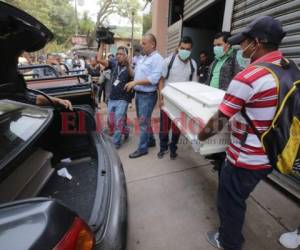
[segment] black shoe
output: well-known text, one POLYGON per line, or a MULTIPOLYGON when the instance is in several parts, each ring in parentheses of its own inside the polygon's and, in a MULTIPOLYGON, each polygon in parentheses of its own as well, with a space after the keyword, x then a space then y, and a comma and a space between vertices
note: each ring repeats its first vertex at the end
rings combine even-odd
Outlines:
POLYGON ((130 154, 129 153, 129 158, 133 159, 136 158, 140 157, 144 155, 148 154, 148 152, 142 152, 138 150, 136 150, 136 151, 130 154))
POLYGON ((124 137, 124 141, 127 141, 129 137, 129 134, 125 134, 124 137))
POLYGON ((205 159, 212 160, 224 160, 226 157, 226 153, 222 152, 223 153, 216 153, 208 155, 205 156, 205 159))
POLYGON ((117 148, 117 150, 120 149, 121 145, 117 144, 114 144, 116 150, 117 148))
POLYGON ((154 140, 150 140, 152 141, 148 142, 148 147, 155 147, 156 145, 156 141, 154 140))
POLYGON ((165 154, 168 150, 160 150, 157 155, 158 158, 161 159, 163 158, 165 154))
POLYGON ((175 152, 170 152, 170 156, 171 160, 175 160, 177 158, 178 154, 175 152))
POLYGON ((208 242, 214 247, 218 249, 223 249, 219 240, 219 233, 215 231, 210 231, 212 232, 208 232, 206 236, 208 242))

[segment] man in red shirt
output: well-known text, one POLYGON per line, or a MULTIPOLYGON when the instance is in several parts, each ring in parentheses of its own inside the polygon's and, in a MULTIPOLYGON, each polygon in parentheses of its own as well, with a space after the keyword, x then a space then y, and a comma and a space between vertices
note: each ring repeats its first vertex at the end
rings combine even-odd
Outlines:
POLYGON ((277 50, 285 34, 283 30, 280 22, 268 16, 264 16, 256 19, 252 22, 239 34, 235 35, 228 40, 233 45, 239 44, 243 52, 243 57, 250 58, 251 64, 246 68, 235 76, 230 84, 223 100, 219 107, 219 111, 211 118, 207 125, 199 135, 199 140, 204 140, 220 131, 225 123, 221 123, 220 120, 230 121, 231 132, 231 141, 226 152, 227 158, 220 176, 218 195, 218 211, 220 219, 220 226, 218 231, 208 233, 207 236, 209 243, 218 248, 228 250, 241 250, 244 239, 242 232, 245 217, 246 205, 246 201, 249 196, 261 179, 264 179, 272 170, 269 160, 263 149, 261 142, 244 118, 241 112, 244 111, 250 118, 253 124, 260 133, 265 132, 270 126, 275 114, 277 108, 278 94, 278 88, 276 80, 267 70, 255 64, 265 62, 279 64, 283 57, 282 52, 277 50), (212 131, 217 127, 219 131, 212 131))

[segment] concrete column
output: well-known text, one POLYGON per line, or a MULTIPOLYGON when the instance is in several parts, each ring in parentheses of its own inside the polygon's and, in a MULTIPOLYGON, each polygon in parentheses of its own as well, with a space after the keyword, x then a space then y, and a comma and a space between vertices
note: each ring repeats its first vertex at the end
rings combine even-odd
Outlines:
POLYGON ((234 6, 234 0, 226 0, 225 9, 224 13, 223 24, 222 31, 226 31, 229 32, 231 31, 232 19, 233 12, 234 6))
POLYGON ((166 55, 167 45, 167 39, 168 21, 169 1, 170 0, 153 0, 152 3, 152 33, 156 36, 158 44, 157 43, 157 48, 161 55, 164 56, 166 55))

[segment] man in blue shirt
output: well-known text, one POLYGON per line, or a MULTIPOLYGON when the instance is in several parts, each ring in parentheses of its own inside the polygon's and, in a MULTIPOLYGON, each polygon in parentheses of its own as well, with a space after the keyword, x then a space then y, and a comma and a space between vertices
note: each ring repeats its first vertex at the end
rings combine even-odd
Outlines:
POLYGON ((143 38, 142 43, 142 47, 145 55, 140 61, 136 67, 134 80, 126 84, 125 89, 129 92, 135 90, 136 94, 136 106, 137 116, 139 120, 140 132, 140 139, 138 149, 134 152, 129 155, 130 158, 137 158, 147 154, 149 146, 155 146, 155 141, 151 127, 151 116, 157 101, 157 89, 158 83, 162 75, 164 61, 162 57, 156 50, 156 46, 157 44, 155 36, 152 34, 146 34, 143 38))

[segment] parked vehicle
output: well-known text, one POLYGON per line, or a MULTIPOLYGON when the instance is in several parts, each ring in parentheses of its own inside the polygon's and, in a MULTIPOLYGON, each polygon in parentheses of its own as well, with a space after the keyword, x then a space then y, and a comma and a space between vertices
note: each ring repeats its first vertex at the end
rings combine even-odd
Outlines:
POLYGON ((18 68, 19 72, 23 74, 26 82, 27 88, 41 91, 51 96, 67 99, 76 104, 88 104, 92 106, 92 107, 96 107, 97 101, 95 98, 96 94, 95 85, 87 74, 82 74, 81 70, 79 71, 74 70, 70 71, 69 70, 66 65, 60 65, 66 68, 66 75, 60 75, 56 68, 50 65, 45 64, 43 65, 30 65, 22 66, 18 68))
MULTIPOLYGON (((88 105, 75 105, 73 112, 54 106, 45 108, 30 104, 25 97, 27 93, 34 94, 31 90, 27 88, 23 77, 19 75, 17 68, 17 58, 24 50, 30 52, 38 50, 45 46, 51 39, 53 35, 43 24, 24 12, 3 2, 0 2, 0 18, 1 22, 0 35, 0 50, 2 62, 0 66, 0 202, 0 241, 1 249, 71 249, 106 249, 125 249, 127 220, 127 200, 125 179, 122 164, 111 143, 105 135, 98 131, 94 116, 94 110, 88 105), (72 177, 71 181, 58 175, 57 170, 65 172, 64 167, 72 177)), ((61 175, 70 177, 66 173, 61 175)))

